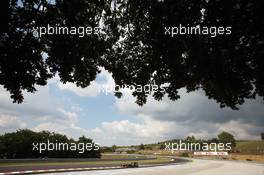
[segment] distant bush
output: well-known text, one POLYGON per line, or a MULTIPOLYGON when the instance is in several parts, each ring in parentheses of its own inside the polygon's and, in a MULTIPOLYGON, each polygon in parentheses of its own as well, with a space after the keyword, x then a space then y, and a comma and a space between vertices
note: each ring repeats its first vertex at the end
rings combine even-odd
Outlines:
POLYGON ((137 151, 133 150, 128 150, 127 153, 129 154, 133 154, 137 151))
POLYGON ((189 157, 189 154, 186 152, 181 153, 179 156, 182 157, 189 157))
POLYGON ((144 150, 145 148, 144 144, 141 144, 139 147, 140 150, 144 150))

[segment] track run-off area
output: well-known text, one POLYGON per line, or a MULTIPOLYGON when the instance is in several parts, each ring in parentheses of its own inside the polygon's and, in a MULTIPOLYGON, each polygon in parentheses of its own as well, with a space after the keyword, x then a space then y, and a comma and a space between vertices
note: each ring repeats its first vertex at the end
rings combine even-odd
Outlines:
POLYGON ((225 160, 210 160, 194 159, 191 161, 183 164, 179 164, 162 166, 149 167, 141 168, 117 169, 113 170, 105 170, 89 171, 75 172, 53 173, 49 173, 49 175, 63 175, 61 174, 70 175, 264 175, 264 164, 260 164, 251 162, 229 161, 225 160))

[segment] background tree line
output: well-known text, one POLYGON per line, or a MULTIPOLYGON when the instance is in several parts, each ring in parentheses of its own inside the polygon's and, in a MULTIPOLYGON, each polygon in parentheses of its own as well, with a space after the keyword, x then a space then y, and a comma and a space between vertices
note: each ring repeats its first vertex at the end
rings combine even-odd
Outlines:
MULTIPOLYGON (((236 146, 236 142, 235 137, 231 134, 225 131, 220 133, 217 136, 217 138, 212 138, 207 140, 203 139, 197 139, 193 136, 189 136, 182 140, 182 142, 187 144, 188 143, 198 143, 202 145, 204 144, 202 143, 207 143, 209 144, 214 143, 216 144, 221 143, 225 144, 227 143, 231 143, 231 146, 232 150, 230 152, 234 151, 234 149, 236 146)), ((179 139, 175 139, 175 140, 168 141, 168 143, 180 143, 180 141, 179 139)), ((166 147, 166 145, 162 143, 160 143, 160 149, 165 149, 166 147)))
POLYGON ((6 133, 0 136, 0 158, 101 158, 101 151, 100 149, 97 151, 93 149, 90 151, 85 150, 84 153, 79 153, 79 150, 73 151, 69 150, 61 151, 44 151, 40 154, 38 150, 33 150, 33 143, 47 143, 47 140, 54 143, 77 143, 75 144, 82 143, 93 143, 92 139, 87 138, 84 136, 80 137, 76 142, 74 139, 69 138, 65 135, 60 134, 52 132, 44 131, 40 132, 36 132, 26 129, 22 129, 24 130, 19 130, 15 132, 10 133, 6 133))

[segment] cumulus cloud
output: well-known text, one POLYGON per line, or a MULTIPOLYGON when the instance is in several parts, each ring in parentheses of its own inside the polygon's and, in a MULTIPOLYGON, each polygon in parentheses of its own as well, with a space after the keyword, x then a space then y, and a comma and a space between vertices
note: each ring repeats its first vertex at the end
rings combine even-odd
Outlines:
POLYGON ((258 126, 251 124, 246 123, 242 123, 238 121, 230 120, 230 121, 223 124, 218 124, 218 132, 226 131, 235 134, 233 135, 238 135, 240 139, 249 139, 255 140, 259 139, 259 131, 262 131, 263 129, 263 127, 262 126, 258 126))
POLYGON ((17 116, 14 116, 3 114, 0 113, 0 128, 1 132, 9 132, 15 130, 13 129, 21 128, 21 129, 26 127, 27 125, 24 121, 20 120, 17 116))
POLYGON ((97 83, 96 82, 92 82, 90 86, 86 88, 77 87, 74 83, 68 83, 64 84, 60 82, 58 85, 58 86, 61 90, 65 90, 70 91, 78 95, 78 96, 87 97, 95 97, 100 94, 101 89, 100 91, 101 86, 97 83))
MULTIPOLYGON (((125 145, 158 142, 164 140, 176 138, 183 138, 189 135, 193 135, 199 138, 209 138, 216 137, 219 132, 226 131, 231 133, 238 139, 259 139, 260 132, 263 132, 264 118, 264 114, 263 101, 258 98, 255 100, 247 100, 245 104, 240 106, 240 110, 234 111, 228 108, 220 108, 216 102, 207 98, 202 91, 187 93, 184 88, 179 91, 181 98, 176 101, 171 101, 167 96, 161 101, 156 101, 150 96, 146 105, 140 107, 135 102, 135 98, 131 95, 131 91, 127 89, 122 90, 124 96, 120 99, 116 99, 112 109, 125 118, 118 120, 113 116, 109 116, 110 120, 106 122, 105 121, 93 126, 93 129, 84 128, 79 126, 80 114, 84 112, 82 108, 79 104, 72 104, 70 99, 64 99, 56 98, 50 91, 55 87, 62 92, 69 91, 81 97, 94 97, 93 99, 109 87, 114 87, 114 81, 111 75, 106 71, 102 69, 96 80, 87 88, 82 89, 70 83, 66 84, 61 83, 58 76, 49 81, 48 85, 44 87, 37 87, 38 91, 35 94, 25 93, 25 101, 21 104, 13 104, 10 98, 10 94, 0 85, 0 125, 1 133, 23 128, 27 127, 36 131, 47 130, 62 133, 75 138, 85 135, 104 145, 114 145, 112 144, 125 145), (68 108, 63 104, 70 104, 68 108)), ((99 109, 105 109, 103 105, 99 109)))
POLYGON ((119 143, 120 144, 125 145, 143 143, 151 143, 166 139, 166 135, 174 131, 174 124, 170 122, 163 122, 155 120, 147 116, 143 116, 144 121, 138 123, 129 121, 129 120, 114 121, 110 122, 104 122, 98 127, 92 130, 91 134, 102 144, 111 145, 119 143))
POLYGON ((27 116, 37 117, 38 116, 53 115, 51 114, 57 113, 56 106, 60 106, 60 101, 53 97, 50 92, 50 87, 48 86, 43 87, 37 86, 38 91, 33 94, 31 93, 24 93, 24 102, 21 104, 12 103, 12 100, 10 99, 10 95, 1 85, 0 87, 0 108, 1 112, 3 112, 18 116, 18 117, 27 116))
POLYGON ((24 93, 25 101, 21 104, 14 104, 10 98, 10 94, 1 86, 0 87, 0 134, 7 132, 13 132, 17 130, 26 128, 31 129, 37 131, 48 130, 54 132, 58 132, 76 138, 86 133, 86 130, 78 126, 78 114, 75 112, 80 112, 81 110, 79 106, 75 104, 72 104, 70 109, 66 110, 64 106, 65 99, 61 99, 57 98, 51 94, 51 84, 58 83, 57 77, 49 81, 48 85, 44 87, 37 86, 38 91, 34 94, 28 93, 24 93))
POLYGON ((75 138, 75 139, 83 135, 86 135, 88 132, 82 128, 75 126, 68 125, 66 121, 49 121, 47 122, 41 123, 38 125, 32 128, 29 129, 33 129, 32 130, 37 132, 42 131, 47 131, 54 132, 62 134, 69 136, 67 137, 75 138))
POLYGON ((226 108, 220 108, 216 102, 208 99, 202 91, 187 93, 185 89, 181 89, 179 92, 182 98, 176 101, 172 101, 166 97, 161 101, 157 101, 150 97, 148 98, 148 102, 142 107, 137 106, 135 103, 135 98, 130 94, 125 94, 125 98, 120 100, 116 100, 115 106, 121 113, 126 115, 141 116, 143 121, 146 115, 154 121, 165 122, 171 122, 174 131, 166 134, 165 137, 176 138, 181 138, 189 135, 193 135, 200 138, 205 138, 216 137, 219 132, 224 131, 228 131, 235 135, 236 138, 241 139, 258 139, 260 132, 263 132, 264 118, 264 109, 262 100, 258 98, 255 100, 247 100, 244 105, 240 106, 240 110, 236 111, 226 108))
POLYGON ((78 87, 73 83, 66 83, 64 84, 60 82, 58 82, 58 87, 62 90, 64 90, 72 92, 79 96, 84 97, 95 97, 99 95, 101 93, 111 93, 110 91, 115 84, 113 79, 110 73, 103 68, 100 68, 101 72, 97 77, 97 81, 92 81, 90 85, 91 86, 89 86, 85 88, 78 87))
POLYGON ((80 137, 80 136, 88 133, 89 132, 85 129, 78 126, 78 115, 74 112, 67 111, 61 108, 57 108, 57 110, 59 113, 59 115, 55 116, 45 116, 41 117, 42 122, 36 126, 32 128, 35 131, 44 131, 42 130, 54 132, 65 134, 71 137, 76 138, 80 137))

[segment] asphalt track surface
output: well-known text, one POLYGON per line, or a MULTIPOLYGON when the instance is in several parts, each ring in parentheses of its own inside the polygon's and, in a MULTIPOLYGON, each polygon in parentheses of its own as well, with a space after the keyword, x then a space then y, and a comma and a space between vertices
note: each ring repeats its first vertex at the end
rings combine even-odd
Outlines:
POLYGON ((105 170, 91 171, 60 173, 50 173, 46 175, 105 175, 264 175, 264 164, 251 163, 245 162, 228 161, 206 160, 202 160, 196 159, 191 162, 185 164, 171 165, 151 167, 141 168, 120 169, 112 170, 105 170))
POLYGON ((6 166, 0 167, 0 171, 1 173, 6 172, 11 172, 16 171, 14 172, 20 171, 37 170, 42 170, 57 169, 61 169, 78 168, 92 168, 101 167, 116 166, 116 164, 106 164, 108 165, 100 164, 93 165, 85 164, 67 164, 63 165, 35 165, 17 166, 6 166))
MULTIPOLYGON (((52 165, 35 165, 11 166, 0 166, 0 173, 11 172, 30 171, 42 170, 59 169, 67 169, 86 168, 98 168, 98 169, 106 167, 115 167, 119 166, 115 163, 116 164, 104 164, 103 161, 101 165, 100 163, 94 164, 70 164, 52 165)), ((187 160, 175 159, 175 161, 168 162, 171 163, 183 163, 187 160)), ((150 164, 146 164, 145 167, 146 165, 150 166, 154 166, 158 164, 161 165, 165 165, 169 163, 159 164, 161 163, 152 163, 150 164)), ((135 162, 138 160, 132 160, 128 161, 126 158, 124 161, 129 162, 135 162)), ((120 167, 121 169, 121 165, 119 165, 120 167)), ((121 160, 118 161, 122 161, 122 158, 121 160)))

